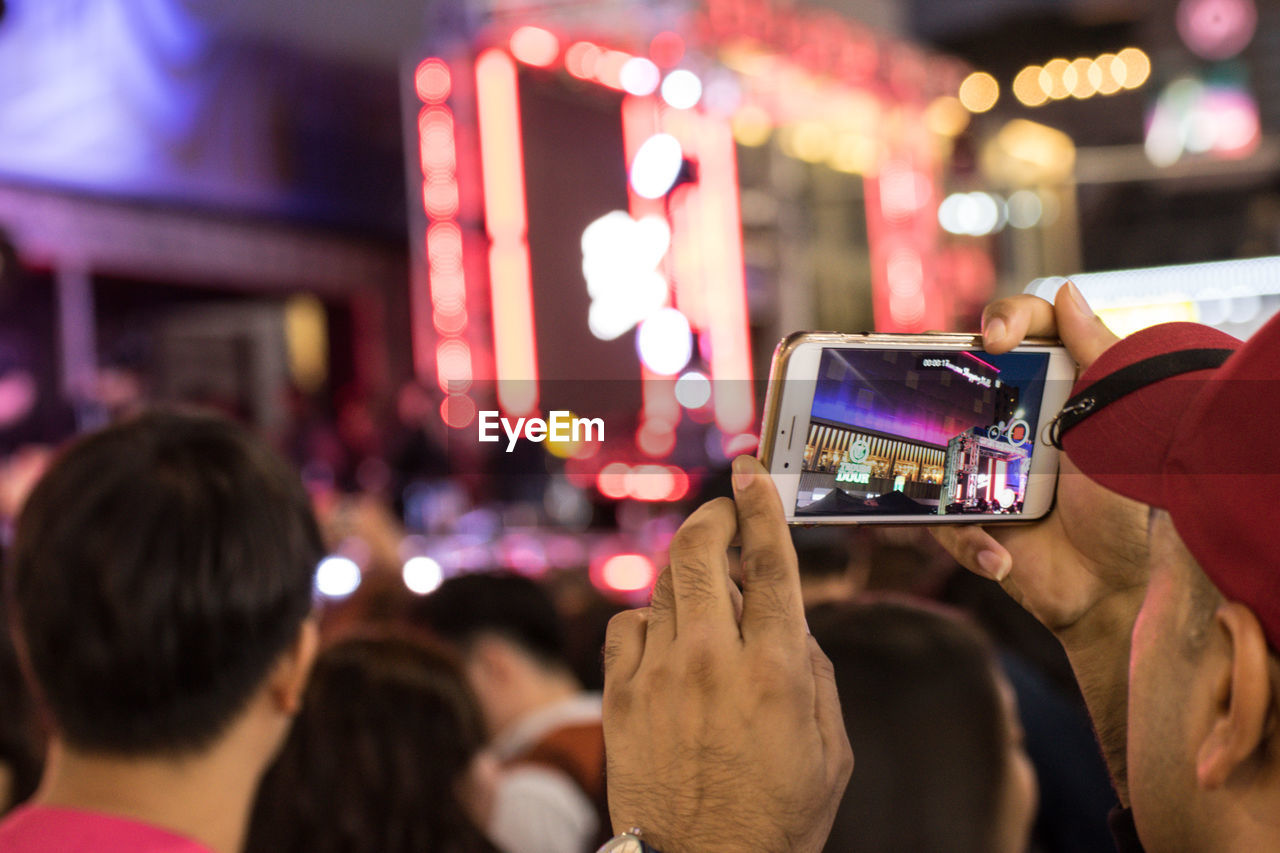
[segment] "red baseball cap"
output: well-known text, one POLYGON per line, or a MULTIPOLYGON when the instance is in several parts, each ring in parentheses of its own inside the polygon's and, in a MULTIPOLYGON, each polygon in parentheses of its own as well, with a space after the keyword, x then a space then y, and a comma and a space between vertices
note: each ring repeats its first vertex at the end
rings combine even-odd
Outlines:
POLYGON ((1277 314, 1245 343, 1209 327, 1190 323, 1169 323, 1146 328, 1112 345, 1080 376, 1066 405, 1050 428, 1050 437, 1086 475, 1115 492, 1169 512, 1177 532, 1206 575, 1228 599, 1246 604, 1259 617, 1273 649, 1280 649, 1280 455, 1280 318, 1277 314))

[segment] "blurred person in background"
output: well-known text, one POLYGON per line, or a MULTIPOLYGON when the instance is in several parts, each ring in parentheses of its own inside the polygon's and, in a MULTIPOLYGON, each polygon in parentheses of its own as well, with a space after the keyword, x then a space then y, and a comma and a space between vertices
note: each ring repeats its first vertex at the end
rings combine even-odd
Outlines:
POLYGON ((45 772, 35 797, 0 823, 0 848, 7 852, 112 853, 238 853, 244 840, 255 788, 296 714, 318 640, 311 612, 313 571, 325 550, 298 475, 247 430, 223 419, 199 414, 152 412, 80 439, 59 456, 23 505, 5 574, 16 645, 51 730, 45 772))
POLYGON ((857 759, 825 849, 834 853, 1025 853, 1038 800, 1036 777, 1023 746, 1013 691, 1000 669, 990 645, 978 629, 947 609, 899 598, 857 602, 827 602, 808 611, 808 624, 832 663, 850 741, 856 745, 857 759))
POLYGON ((1032 830, 1032 848, 1045 853, 1089 853, 1112 846, 1106 818, 1114 800, 1106 767, 1098 753, 1089 718, 1065 655, 1052 634, 994 585, 962 569, 923 529, 910 527, 864 528, 794 528, 792 536, 799 561, 801 585, 807 608, 820 601, 850 601, 857 592, 904 594, 951 605, 972 619, 993 642, 999 666, 1015 693, 1028 756, 1032 761, 1042 794, 1032 830))
POLYGON ((457 663, 444 652, 417 638, 372 632, 339 640, 320 654, 289 738, 260 786, 249 829, 247 853, 498 853, 480 830, 492 797, 492 775, 480 753, 486 738, 481 712, 457 663))
POLYGON ((22 677, 5 620, 0 617, 0 816, 34 794, 41 772, 44 743, 29 690, 22 677))
POLYGON ((850 600, 866 587, 868 566, 863 556, 866 552, 867 531, 857 528, 833 526, 819 526, 810 528, 796 527, 790 532, 798 560, 803 601, 806 608, 833 601, 841 602, 850 600))
POLYGON ((559 619, 549 595, 535 580, 509 572, 488 572, 453 577, 417 604, 410 621, 452 644, 461 655, 467 677, 480 703, 491 740, 490 750, 502 766, 486 831, 498 846, 513 853, 578 853, 592 849, 610 834, 604 786, 604 750, 600 695, 583 691, 566 658, 559 619))

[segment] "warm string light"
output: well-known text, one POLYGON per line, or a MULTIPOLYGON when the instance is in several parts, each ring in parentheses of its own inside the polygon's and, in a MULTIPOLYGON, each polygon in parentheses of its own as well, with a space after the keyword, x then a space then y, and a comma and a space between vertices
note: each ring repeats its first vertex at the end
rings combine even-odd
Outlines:
POLYGON ((1147 82, 1151 73, 1151 61, 1145 52, 1135 47, 1128 47, 1114 54, 1106 53, 1094 58, 1082 57, 1071 60, 1056 57, 1042 65, 1027 65, 1015 76, 1011 88, 1016 99, 1026 107, 1039 107, 1049 102, 1071 98, 1082 100, 1098 95, 1109 96, 1121 91, 1137 89, 1147 82))

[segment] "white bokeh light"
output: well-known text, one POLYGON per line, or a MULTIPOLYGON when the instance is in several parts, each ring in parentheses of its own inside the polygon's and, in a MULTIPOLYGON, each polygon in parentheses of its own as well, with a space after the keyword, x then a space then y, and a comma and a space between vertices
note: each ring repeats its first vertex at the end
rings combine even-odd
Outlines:
POLYGON ((1003 202, 990 194, 981 192, 954 193, 943 200, 938 209, 938 220, 941 227, 950 233, 959 235, 982 236, 1000 229, 1004 223, 1003 202))
POLYGON ((1034 190, 1022 189, 1011 194, 1007 203, 1009 224, 1013 227, 1019 229, 1027 229, 1038 225, 1043 215, 1043 205, 1039 195, 1034 190))
POLYGON ((678 140, 670 134, 658 133, 646 140, 637 151, 630 170, 630 183, 636 193, 645 199, 658 199, 671 190, 678 178, 683 165, 684 153, 678 140))
POLYGON ((692 370, 685 373, 676 381, 674 391, 677 401, 687 409, 696 409, 706 405, 711 400, 712 386, 710 381, 702 372, 692 370))
POLYGON ((348 598, 359 587, 362 579, 361 571, 356 562, 345 556, 332 555, 321 560, 316 569, 314 581, 315 590, 322 596, 332 599, 348 598))
POLYGON ((692 355, 693 342, 688 319, 679 311, 672 308, 663 308, 649 317, 640 324, 637 334, 637 348, 640 359, 654 373, 664 376, 674 375, 685 367, 692 355))
POLYGON ((645 96, 653 93, 659 86, 661 79, 661 73, 657 65, 645 57, 633 57, 624 64, 620 71, 620 82, 624 90, 630 94, 638 96, 645 96))
POLYGON ((651 216, 637 221, 624 211, 613 211, 592 222, 584 231, 581 242, 583 254, 582 270, 592 302, 588 314, 589 330, 600 340, 614 340, 667 303, 669 285, 658 269, 671 244, 671 229, 663 217, 651 216))
POLYGON ((402 571, 402 576, 405 586, 412 592, 419 595, 424 595, 432 592, 438 588, 443 581, 443 570, 439 563, 430 557, 424 556, 415 556, 405 561, 402 571))
POLYGON ((697 75, 686 69, 678 69, 668 74, 661 84, 661 96, 666 103, 675 109, 688 109, 694 107, 702 97, 702 82, 697 75))

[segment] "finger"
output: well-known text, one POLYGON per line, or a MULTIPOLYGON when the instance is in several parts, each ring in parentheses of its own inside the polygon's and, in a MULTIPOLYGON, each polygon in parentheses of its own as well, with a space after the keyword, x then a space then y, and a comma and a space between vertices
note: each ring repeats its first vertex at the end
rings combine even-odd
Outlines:
POLYGON ((735 621, 740 623, 743 611, 743 601, 742 592, 732 578, 727 575, 726 578, 730 600, 733 606, 735 621))
POLYGON ((929 528, 930 532, 943 548, 964 567, 978 575, 999 582, 1007 577, 1012 567, 1012 558, 1006 549, 980 526, 972 525, 937 525, 929 528))
POLYGON ((679 528, 669 546, 669 572, 671 576, 676 634, 700 625, 732 630, 734 637, 738 634, 733 605, 727 588, 728 570, 727 548, 738 531, 738 520, 733 501, 726 498, 718 498, 699 507, 679 528))
POLYGON ((820 736, 828 754, 838 751, 845 753, 844 768, 837 766, 836 772, 843 772, 846 778, 853 765, 853 755, 841 707, 834 668, 830 660, 821 649, 815 638, 810 635, 807 639, 815 688, 814 703, 814 713, 820 736))
POLYGON ((992 302, 984 309, 982 323, 984 346, 987 351, 997 355, 1016 348, 1026 337, 1058 337, 1057 322, 1053 306, 1042 298, 1029 294, 1019 294, 992 302))
POLYGON ((675 613, 675 602, 672 576, 669 566, 661 571, 652 589, 646 624, 646 640, 649 645, 655 645, 672 642, 676 632, 675 613))
POLYGON ((742 637, 750 641, 755 636, 792 639, 799 642, 807 635, 805 623, 796 555, 779 496, 771 478, 761 464, 751 456, 738 456, 733 463, 733 484, 740 537, 743 586, 743 614, 741 623, 742 637))
POLYGON ((1075 284, 1069 281, 1057 291, 1054 306, 1058 329, 1058 335, 1081 369, 1087 368, 1104 351, 1119 339, 1091 309, 1075 284))
POLYGON ((648 617, 648 608, 620 612, 608 622, 602 653, 605 682, 624 683, 630 681, 639 667, 645 649, 648 617))

